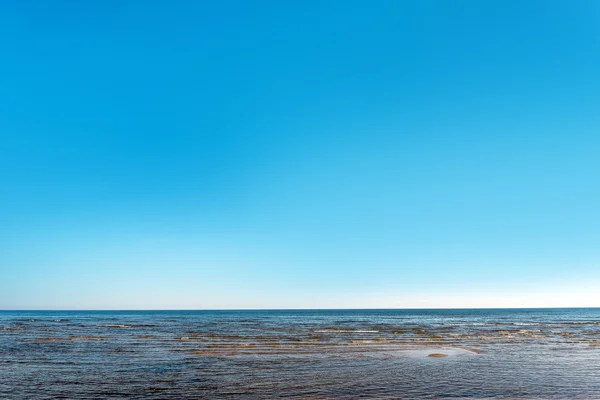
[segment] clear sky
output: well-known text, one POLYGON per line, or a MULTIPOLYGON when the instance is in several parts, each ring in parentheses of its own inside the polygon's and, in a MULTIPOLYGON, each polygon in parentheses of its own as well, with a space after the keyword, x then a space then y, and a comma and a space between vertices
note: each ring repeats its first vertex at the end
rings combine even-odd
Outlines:
POLYGON ((0 2, 0 309, 95 308, 270 308, 600 306, 600 3, 593 1, 384 1, 253 1, 9 0, 0 2))

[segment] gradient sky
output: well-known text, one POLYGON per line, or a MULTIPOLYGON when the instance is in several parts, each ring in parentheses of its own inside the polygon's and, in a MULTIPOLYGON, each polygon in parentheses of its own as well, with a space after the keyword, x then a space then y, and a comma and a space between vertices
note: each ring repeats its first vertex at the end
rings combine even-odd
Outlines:
POLYGON ((340 1, 99 1, 8 0, 0 4, 0 309, 266 308, 600 306, 600 3, 593 1, 340 1))

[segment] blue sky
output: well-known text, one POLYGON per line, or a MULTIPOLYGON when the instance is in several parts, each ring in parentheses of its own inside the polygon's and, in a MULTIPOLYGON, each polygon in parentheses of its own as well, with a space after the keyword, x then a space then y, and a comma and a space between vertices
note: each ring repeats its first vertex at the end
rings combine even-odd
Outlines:
POLYGON ((600 6, 595 1, 179 1, 2 1, 0 3, 0 308, 275 308, 600 306, 600 113, 600 6))

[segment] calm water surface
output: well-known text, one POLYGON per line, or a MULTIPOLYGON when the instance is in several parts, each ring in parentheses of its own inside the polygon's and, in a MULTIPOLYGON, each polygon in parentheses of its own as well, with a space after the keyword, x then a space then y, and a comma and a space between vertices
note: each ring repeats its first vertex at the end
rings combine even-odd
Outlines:
POLYGON ((600 309, 546 309, 542 310, 362 310, 308 311, 200 311, 114 312, 0 311, 0 399, 262 399, 286 397, 305 399, 455 399, 459 398, 578 399, 600 399, 600 309))

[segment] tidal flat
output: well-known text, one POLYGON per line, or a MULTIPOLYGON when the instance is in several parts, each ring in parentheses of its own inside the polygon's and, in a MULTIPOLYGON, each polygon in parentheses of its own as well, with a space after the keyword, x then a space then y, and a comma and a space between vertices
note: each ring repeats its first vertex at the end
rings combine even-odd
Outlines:
POLYGON ((350 399, 360 398, 397 399, 515 398, 522 399, 600 399, 600 309, 481 310, 342 310, 202 311, 0 311, 0 398, 5 399, 242 399, 289 398, 350 399))

